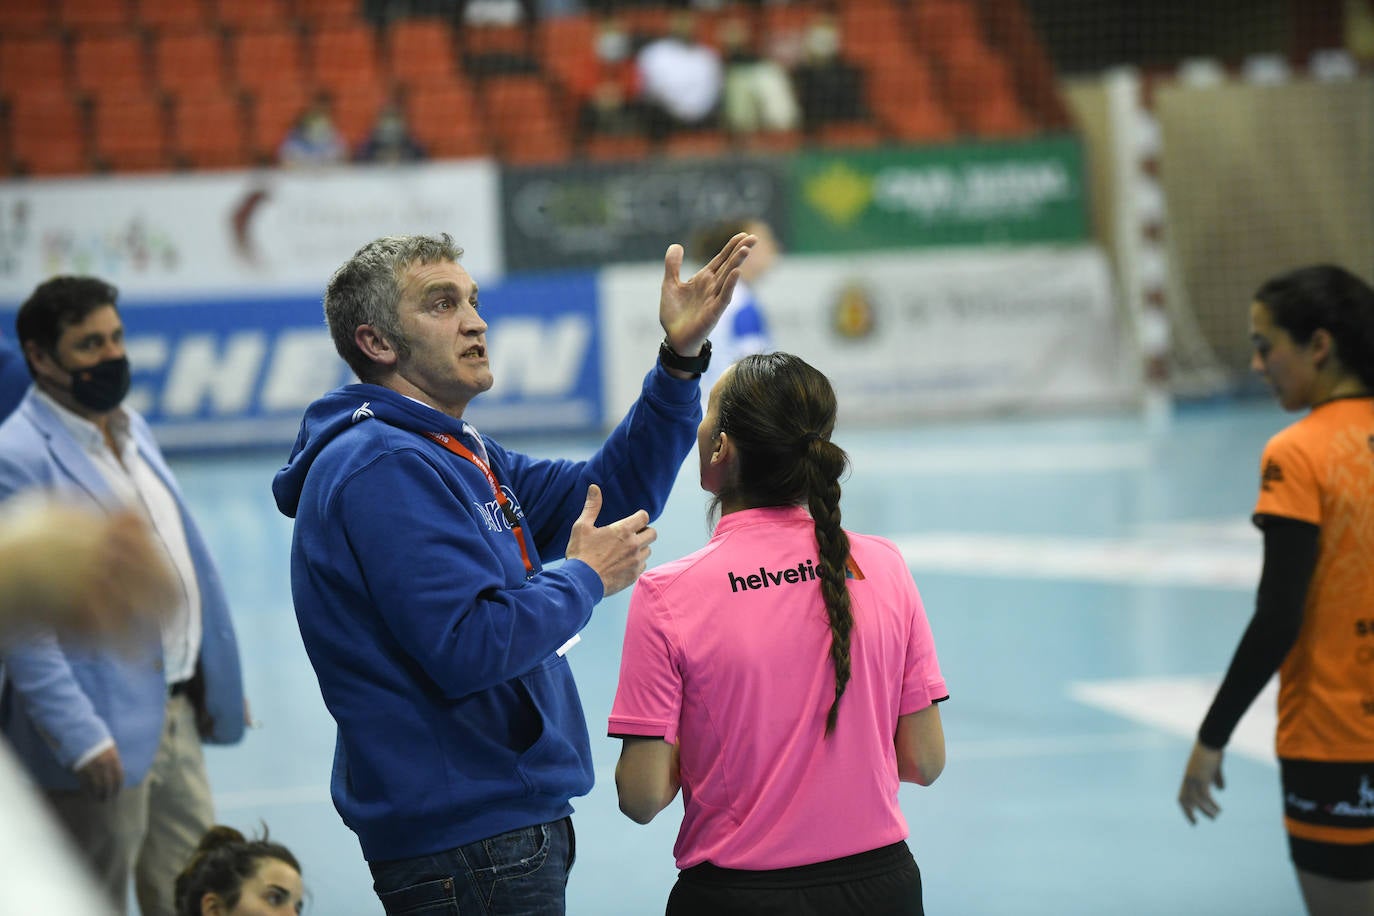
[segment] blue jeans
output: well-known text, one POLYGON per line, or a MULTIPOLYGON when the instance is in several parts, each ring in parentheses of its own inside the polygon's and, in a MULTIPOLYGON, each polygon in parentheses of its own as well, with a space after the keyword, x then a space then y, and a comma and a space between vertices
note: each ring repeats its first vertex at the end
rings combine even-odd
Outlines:
POLYGON ((483 914, 487 916, 564 916, 566 885, 575 857, 575 837, 570 817, 557 821, 524 828, 430 855, 370 864, 376 892, 389 916, 439 916, 443 914, 483 914))

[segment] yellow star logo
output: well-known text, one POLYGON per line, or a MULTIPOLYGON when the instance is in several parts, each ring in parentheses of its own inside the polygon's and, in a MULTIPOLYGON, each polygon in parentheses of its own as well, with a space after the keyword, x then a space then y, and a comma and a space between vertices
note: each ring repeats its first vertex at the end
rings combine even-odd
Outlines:
POLYGON ((805 199, 815 208, 830 218, 832 222, 842 225, 849 225, 865 209, 873 198, 873 177, 861 174, 840 162, 834 162, 830 166, 807 181, 804 190, 805 199))

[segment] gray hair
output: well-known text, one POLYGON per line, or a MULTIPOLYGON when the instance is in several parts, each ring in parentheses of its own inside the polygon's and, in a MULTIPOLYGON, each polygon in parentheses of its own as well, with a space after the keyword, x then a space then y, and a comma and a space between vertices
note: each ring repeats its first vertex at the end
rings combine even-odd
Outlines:
POLYGON ((446 232, 435 236, 390 236, 377 239, 362 247, 333 274, 327 286, 324 301, 325 318, 338 353, 362 381, 371 381, 376 373, 376 365, 355 343, 355 332, 360 325, 370 325, 381 333, 402 358, 408 356, 410 345, 400 327, 398 311, 402 294, 401 280, 406 270, 414 263, 428 264, 458 260, 464 253, 446 232))

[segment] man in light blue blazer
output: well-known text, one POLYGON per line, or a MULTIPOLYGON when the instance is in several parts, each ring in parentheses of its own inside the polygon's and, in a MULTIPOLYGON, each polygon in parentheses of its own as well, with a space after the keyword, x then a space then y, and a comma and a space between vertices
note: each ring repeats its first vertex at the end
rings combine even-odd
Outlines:
POLYGON ((110 513, 130 506, 146 517, 176 585, 173 601, 118 648, 85 643, 56 632, 40 632, 0 648, 4 666, 0 728, 88 859, 111 897, 112 912, 123 914, 131 874, 142 916, 173 916, 173 880, 215 818, 200 741, 229 744, 242 739, 246 716, 237 643, 220 577, 171 473, 142 416, 121 405, 130 377, 115 287, 91 277, 57 277, 39 286, 16 316, 16 335, 34 382, 17 409, 0 427, 0 501, 36 489, 110 513))

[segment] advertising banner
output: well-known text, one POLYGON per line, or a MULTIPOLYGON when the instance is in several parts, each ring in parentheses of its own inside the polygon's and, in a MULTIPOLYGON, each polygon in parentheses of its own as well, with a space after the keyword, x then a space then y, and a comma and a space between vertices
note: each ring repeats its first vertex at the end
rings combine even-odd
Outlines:
POLYGON ((788 235, 792 251, 827 252, 986 244, 1083 242, 1089 237, 1082 145, 1075 137, 1063 136, 1002 143, 879 149, 842 153, 806 153, 793 158, 790 180, 791 218, 788 235))
POLYGON ((641 165, 602 165, 580 162, 575 168, 503 169, 501 179, 506 268, 512 271, 591 267, 605 264, 662 260, 666 248, 674 242, 685 244, 689 260, 697 254, 691 247, 696 233, 725 218, 762 217, 778 228, 787 225, 783 160, 750 157, 690 162, 648 161, 641 165))
MULTIPOLYGON (((285 450, 294 441, 305 407, 321 393, 355 380, 337 353, 325 326, 320 298, 286 295, 247 299, 199 299, 168 303, 123 299, 120 307, 134 380, 127 403, 144 414, 166 449, 279 446, 285 450)), ((482 311, 488 322, 488 348, 496 383, 474 403, 465 415, 483 430, 498 433, 596 429, 602 416, 599 341, 596 318, 594 274, 557 275, 482 286, 482 311)), ((14 312, 0 312, 5 327, 13 327, 14 312)))
MULTIPOLYGON (((777 349, 795 352, 828 374, 837 391, 843 421, 899 421, 925 417, 1125 403, 1138 392, 1141 369, 1120 319, 1104 257, 1095 247, 1019 246, 841 257, 790 255, 754 287, 777 349)), ((654 306, 662 273, 648 266, 607 269, 602 279, 602 323, 606 331, 606 423, 616 421, 633 398, 662 333, 654 306)))
POLYGON ((94 274, 118 286, 124 294, 170 299, 220 294, 238 296, 287 291, 320 295, 333 272, 364 243, 383 235, 448 231, 465 250, 464 265, 484 282, 502 274, 496 167, 485 160, 389 167, 301 171, 275 170, 0 183, 0 303, 17 304, 41 281, 60 273, 94 274))

